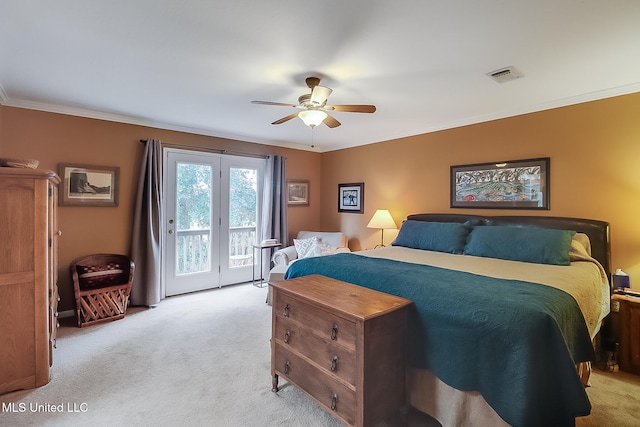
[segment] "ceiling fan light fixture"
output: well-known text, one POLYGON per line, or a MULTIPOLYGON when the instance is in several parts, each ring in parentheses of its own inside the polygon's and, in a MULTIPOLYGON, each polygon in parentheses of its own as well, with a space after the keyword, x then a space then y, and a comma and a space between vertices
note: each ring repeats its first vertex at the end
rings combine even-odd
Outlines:
POLYGON ((332 89, 318 85, 313 88, 310 99, 310 102, 318 106, 323 105, 327 100, 328 96, 332 93, 332 89))
POLYGON ((310 110, 305 110, 298 113, 298 117, 308 126, 312 128, 320 124, 327 118, 328 114, 324 111, 318 110, 308 109, 310 110))

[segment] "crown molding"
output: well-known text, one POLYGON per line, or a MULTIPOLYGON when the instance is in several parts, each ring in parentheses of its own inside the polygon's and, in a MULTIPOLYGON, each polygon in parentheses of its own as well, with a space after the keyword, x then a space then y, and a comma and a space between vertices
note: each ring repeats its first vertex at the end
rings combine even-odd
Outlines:
POLYGON ((321 152, 329 152, 424 134, 527 114, 619 96, 640 92, 640 82, 632 84, 555 100, 539 104, 506 110, 443 123, 422 129, 416 133, 380 135, 380 141, 341 144, 324 149, 303 144, 297 144, 284 141, 258 139, 250 136, 238 134, 231 134, 214 130, 180 125, 173 123, 165 123, 138 117, 95 110, 24 100, 10 99, 0 84, 0 105, 95 119, 194 134, 234 140, 306 151, 321 152))
POLYGON ((309 151, 316 151, 303 144, 296 144, 283 141, 271 141, 238 134, 231 134, 214 130, 187 126, 171 123, 166 123, 128 115, 107 112, 83 108, 74 107, 24 100, 11 99, 6 94, 0 85, 0 103, 6 106, 80 117, 141 126, 187 133, 245 142, 309 151))
MULTIPOLYGON (((589 93, 571 97, 563 98, 545 103, 502 111, 443 123, 422 129, 418 133, 410 134, 380 135, 380 142, 404 138, 477 124, 533 113, 589 102, 640 92, 640 82, 632 84, 589 93)), ((334 146, 324 152, 333 151, 371 144, 366 142, 359 144, 343 144, 338 146, 334 146)))

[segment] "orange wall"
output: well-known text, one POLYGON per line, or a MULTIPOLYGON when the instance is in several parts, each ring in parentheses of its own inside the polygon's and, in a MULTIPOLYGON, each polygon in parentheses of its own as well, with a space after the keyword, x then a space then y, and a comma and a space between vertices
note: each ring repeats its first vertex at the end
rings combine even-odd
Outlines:
POLYGON ((289 178, 311 180, 310 206, 289 209, 289 224, 292 233, 300 229, 318 229, 320 225, 319 207, 320 199, 320 154, 309 152, 151 128, 146 127, 10 107, 0 106, 0 157, 11 157, 37 159, 41 162, 39 168, 57 171, 58 163, 72 163, 120 167, 120 191, 118 207, 59 207, 59 227, 62 232, 59 247, 59 283, 61 299, 60 311, 73 309, 73 292, 68 267, 73 258, 91 253, 108 252, 128 254, 139 160, 144 146, 137 141, 141 139, 155 138, 167 143, 209 147, 249 153, 283 155, 287 157, 287 173, 289 178))
MULTIPOLYGON (((611 223, 613 268, 622 268, 632 276, 632 286, 640 289, 640 180, 636 172, 640 166, 640 93, 586 103, 365 146, 325 153, 322 157, 322 177, 321 224, 324 229, 340 229, 349 235, 351 250, 371 248, 380 242, 380 231, 365 228, 376 209, 389 209, 398 225, 408 214, 426 212, 567 216, 605 220, 611 223), (550 211, 450 209, 449 204, 449 174, 451 165, 550 157, 550 211), (364 215, 337 213, 337 184, 343 182, 365 182, 364 215)), ((385 231, 385 243, 389 243, 398 232, 385 231)))
MULTIPOLYGON (((78 163, 120 167, 120 206, 115 208, 59 207, 59 226, 63 233, 60 243, 59 261, 61 310, 72 309, 73 301, 68 265, 76 256, 99 252, 129 252, 131 223, 137 166, 142 147, 138 140, 152 137, 170 143, 219 148, 261 154, 279 154, 287 156, 287 178, 292 179, 307 179, 311 181, 310 206, 288 209, 290 237, 302 229, 342 230, 349 236, 351 250, 370 248, 379 243, 380 231, 365 228, 376 208, 388 208, 398 224, 410 213, 427 212, 449 212, 489 214, 536 214, 600 219, 611 222, 613 268, 620 267, 632 275, 632 286, 640 288, 640 228, 636 219, 640 206, 640 181, 634 175, 640 157, 640 94, 623 96, 469 126, 322 154, 92 119, 0 106, 0 157, 38 158, 41 169, 57 170, 58 163, 78 163), (449 165, 531 158, 551 157, 551 211, 509 211, 449 209, 449 165), (337 213, 337 184, 346 182, 365 182, 364 215, 337 213)), ((395 236, 396 232, 385 231, 387 245, 395 236)))

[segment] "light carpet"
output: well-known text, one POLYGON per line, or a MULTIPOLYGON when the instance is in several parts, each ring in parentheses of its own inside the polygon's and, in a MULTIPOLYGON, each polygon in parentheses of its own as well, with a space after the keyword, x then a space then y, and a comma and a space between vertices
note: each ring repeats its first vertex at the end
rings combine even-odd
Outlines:
MULTIPOLYGON (((1 396, 0 426, 177 426, 319 426, 336 427, 342 425, 294 386, 285 385, 277 394, 271 391, 270 359, 271 307, 265 304, 266 289, 243 284, 166 299, 154 309, 130 308, 125 319, 79 329, 68 320, 59 329, 51 382, 38 389, 14 392, 1 396)), ((635 425, 635 414, 640 413, 640 377, 628 374, 595 372, 589 392, 594 408, 593 415, 577 421, 578 427, 635 425)), ((434 421, 410 413, 410 425, 434 425, 434 421)))

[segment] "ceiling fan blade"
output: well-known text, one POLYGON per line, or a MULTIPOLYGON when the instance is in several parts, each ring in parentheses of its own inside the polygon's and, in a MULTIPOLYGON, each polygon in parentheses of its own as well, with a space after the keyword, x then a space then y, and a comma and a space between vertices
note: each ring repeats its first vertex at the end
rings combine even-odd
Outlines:
POLYGON ((333 128, 340 126, 341 124, 340 122, 330 115, 329 115, 324 119, 323 123, 327 125, 328 127, 333 128))
POLYGON ((253 104, 267 105, 280 106, 293 107, 297 107, 297 105, 293 104, 281 103, 277 102, 265 101, 257 101, 255 100, 250 102, 253 104))
POLYGON ((275 121, 270 124, 274 125, 281 124, 290 120, 296 117, 297 117, 298 113, 297 112, 292 114, 275 121))
POLYGON ((332 93, 332 89, 322 86, 317 85, 313 89, 311 95, 310 101, 314 104, 319 106, 324 104, 327 100, 328 96, 332 93))
POLYGON ((334 105, 332 106, 325 106, 325 109, 333 111, 342 112, 348 112, 369 113, 373 113, 376 111, 376 107, 373 105, 334 105))

